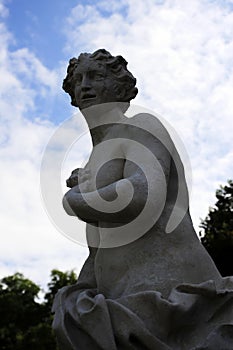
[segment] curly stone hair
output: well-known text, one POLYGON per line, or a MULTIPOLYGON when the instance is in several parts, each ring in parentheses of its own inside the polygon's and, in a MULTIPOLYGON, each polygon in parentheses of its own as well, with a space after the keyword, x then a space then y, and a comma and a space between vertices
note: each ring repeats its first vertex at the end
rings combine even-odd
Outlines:
POLYGON ((115 79, 116 83, 116 95, 119 102, 130 102, 137 94, 139 90, 135 87, 136 83, 136 79, 127 69, 127 62, 122 56, 118 56, 114 57, 109 52, 104 49, 100 49, 92 53, 81 53, 78 58, 74 58, 70 59, 69 64, 67 70, 67 74, 63 82, 62 88, 71 96, 71 105, 78 107, 75 97, 74 90, 76 82, 76 71, 80 63, 85 60, 95 60, 105 64, 107 68, 115 79))

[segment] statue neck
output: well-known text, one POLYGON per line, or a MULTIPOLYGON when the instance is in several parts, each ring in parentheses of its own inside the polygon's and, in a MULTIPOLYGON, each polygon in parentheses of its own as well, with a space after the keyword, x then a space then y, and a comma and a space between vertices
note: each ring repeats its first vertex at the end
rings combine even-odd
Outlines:
POLYGON ((109 132, 113 126, 112 124, 110 125, 104 125, 94 128, 90 129, 90 133, 91 135, 93 146, 95 146, 101 142, 103 141, 103 140, 109 132))
POLYGON ((93 106, 81 111, 86 120, 91 133, 92 141, 94 146, 102 141, 106 135, 113 126, 111 125, 114 123, 124 122, 126 118, 123 113, 123 109, 118 107, 121 107, 115 103, 109 103, 93 106))

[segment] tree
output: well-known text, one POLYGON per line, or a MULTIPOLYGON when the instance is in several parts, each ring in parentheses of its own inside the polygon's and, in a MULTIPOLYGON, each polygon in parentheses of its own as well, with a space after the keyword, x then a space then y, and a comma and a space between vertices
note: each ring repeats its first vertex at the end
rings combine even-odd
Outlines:
POLYGON ((52 304, 55 296, 58 290, 65 286, 75 284, 77 280, 77 276, 75 272, 73 270, 64 272, 60 271, 54 268, 51 272, 50 276, 51 280, 48 284, 48 291, 45 295, 46 306, 51 310, 52 304))
POLYGON ((19 273, 3 278, 0 282, 0 350, 57 350, 55 338, 51 327, 52 321, 51 307, 55 295, 59 289, 66 285, 76 283, 77 277, 74 271, 66 272, 62 272, 58 270, 51 270, 51 280, 48 284, 48 291, 45 295, 44 302, 39 303, 36 299, 40 290, 40 287, 19 273))
POLYGON ((2 279, 0 285, 0 347, 2 350, 9 349, 16 349, 22 338, 24 333, 27 331, 29 326, 34 326, 38 323, 42 316, 43 312, 39 303, 38 304, 35 300, 41 288, 31 281, 27 279, 20 273, 17 273, 12 276, 9 276, 2 279))
POLYGON ((227 185, 221 187, 216 191, 216 195, 217 201, 214 208, 210 208, 209 213, 205 219, 201 221, 200 227, 204 229, 205 235, 201 239, 201 241, 214 261, 221 274, 225 276, 233 275, 233 181, 229 179, 227 185))

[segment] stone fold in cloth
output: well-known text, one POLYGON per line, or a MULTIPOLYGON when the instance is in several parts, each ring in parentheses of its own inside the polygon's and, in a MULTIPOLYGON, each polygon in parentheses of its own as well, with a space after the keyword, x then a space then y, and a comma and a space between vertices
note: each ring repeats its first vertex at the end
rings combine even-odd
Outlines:
POLYGON ((106 298, 95 289, 83 289, 82 283, 62 288, 57 294, 52 308, 56 311, 53 324, 60 348, 67 350, 166 350, 233 350, 233 277, 223 278, 218 286, 212 280, 199 284, 181 284, 173 288, 168 298, 163 298, 161 294, 155 290, 146 291, 124 296, 114 300, 106 298))

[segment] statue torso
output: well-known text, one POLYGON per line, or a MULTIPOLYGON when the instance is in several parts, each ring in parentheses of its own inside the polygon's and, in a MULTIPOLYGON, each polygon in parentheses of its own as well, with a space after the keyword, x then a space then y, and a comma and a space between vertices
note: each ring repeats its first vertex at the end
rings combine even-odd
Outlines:
MULTIPOLYGON (((169 295, 170 290, 175 286, 183 282, 188 283, 199 283, 209 279, 213 279, 217 281, 220 277, 217 270, 196 236, 188 210, 180 225, 172 233, 166 233, 165 228, 174 205, 177 193, 177 174, 174 166, 171 166, 168 182, 168 194, 166 204, 162 214, 157 223, 146 233, 140 238, 131 243, 119 247, 111 248, 98 248, 95 259, 95 273, 98 290, 107 297, 114 298, 144 290, 155 290, 162 293, 164 296, 169 295)), ((94 148, 89 161, 86 167, 91 170, 91 190, 101 188, 121 179, 123 174, 125 161, 121 146, 122 142, 117 140, 117 137, 125 137, 124 133, 117 133, 115 128, 114 133, 110 132, 106 134, 106 138, 94 148)), ((116 225, 111 223, 98 223, 110 229, 116 225)), ((97 226, 95 229, 96 235, 100 234, 97 226)), ((183 174, 183 180, 185 184, 185 179, 183 174)))

